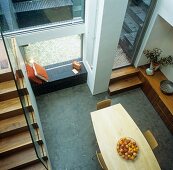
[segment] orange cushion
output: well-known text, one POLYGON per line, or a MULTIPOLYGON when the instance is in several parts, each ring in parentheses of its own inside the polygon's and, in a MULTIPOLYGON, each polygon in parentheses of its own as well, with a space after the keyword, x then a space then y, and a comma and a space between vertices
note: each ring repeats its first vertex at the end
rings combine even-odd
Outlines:
POLYGON ((48 82, 48 75, 44 67, 40 66, 39 64, 33 63, 33 67, 36 78, 37 77, 47 82, 48 82))
POLYGON ((30 65, 26 64, 27 75, 28 75, 29 80, 30 80, 35 83, 40 84, 42 84, 42 80, 41 80, 35 76, 34 71, 32 67, 30 65))

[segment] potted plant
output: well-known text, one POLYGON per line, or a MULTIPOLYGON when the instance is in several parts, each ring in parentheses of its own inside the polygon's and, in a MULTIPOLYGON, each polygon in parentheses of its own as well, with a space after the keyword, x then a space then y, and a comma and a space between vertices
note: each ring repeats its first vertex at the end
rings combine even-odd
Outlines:
POLYGON ((158 48, 154 48, 153 50, 144 50, 144 52, 143 52, 145 56, 146 56, 150 63, 150 69, 153 69, 155 72, 160 66, 161 65, 165 66, 168 65, 173 64, 173 57, 169 55, 170 56, 165 57, 161 57, 162 50, 158 48))

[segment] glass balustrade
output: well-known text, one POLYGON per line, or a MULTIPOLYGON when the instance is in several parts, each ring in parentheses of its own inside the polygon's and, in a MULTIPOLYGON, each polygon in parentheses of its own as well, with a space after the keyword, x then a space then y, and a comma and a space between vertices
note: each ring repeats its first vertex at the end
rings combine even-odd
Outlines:
POLYGON ((36 156, 37 156, 40 161, 44 166, 47 170, 47 164, 46 159, 47 159, 46 155, 44 151, 43 144, 39 133, 38 126, 36 122, 34 114, 34 110, 32 106, 24 78, 23 77, 23 71, 22 67, 24 63, 20 57, 20 54, 18 54, 18 50, 16 45, 15 47, 15 40, 13 41, 3 36, 1 31, 1 38, 3 39, 4 45, 5 50, 8 57, 10 67, 12 71, 15 83, 18 93, 19 99, 21 103, 21 104, 28 128, 32 141, 35 151, 36 156))

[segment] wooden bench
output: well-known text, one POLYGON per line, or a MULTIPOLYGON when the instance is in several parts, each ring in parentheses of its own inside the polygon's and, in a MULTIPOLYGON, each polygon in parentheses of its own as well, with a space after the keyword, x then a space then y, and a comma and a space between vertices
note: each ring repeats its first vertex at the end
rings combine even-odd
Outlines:
POLYGON ((62 89, 74 86, 79 84, 86 83, 87 79, 87 72, 83 64, 84 63, 81 63, 82 65, 81 69, 78 74, 74 74, 72 71, 72 66, 73 65, 69 64, 65 66, 59 67, 46 68, 49 77, 49 81, 44 83, 40 85, 31 84, 33 91, 36 96, 49 93, 52 92, 62 89))

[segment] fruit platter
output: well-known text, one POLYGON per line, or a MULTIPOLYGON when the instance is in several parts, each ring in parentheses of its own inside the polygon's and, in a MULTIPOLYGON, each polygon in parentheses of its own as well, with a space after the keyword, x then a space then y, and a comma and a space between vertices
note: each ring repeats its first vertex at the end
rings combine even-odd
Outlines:
POLYGON ((135 140, 131 138, 127 137, 123 137, 125 138, 122 138, 118 141, 117 146, 117 151, 119 155, 123 158, 127 160, 135 160, 136 156, 137 157, 139 150, 139 148, 135 140))

